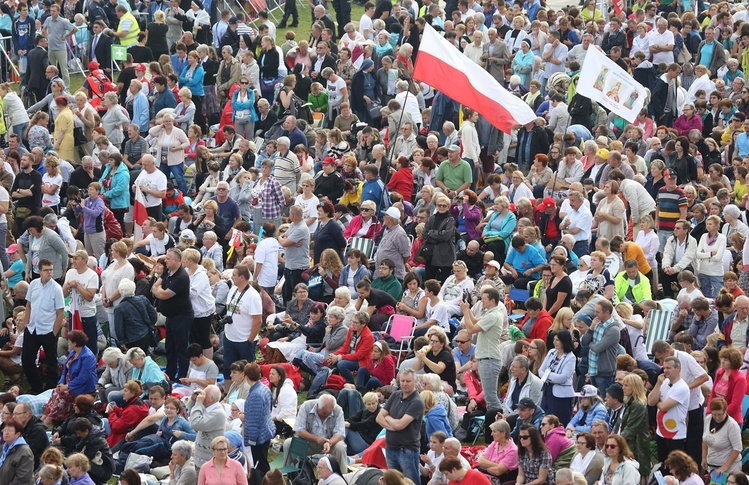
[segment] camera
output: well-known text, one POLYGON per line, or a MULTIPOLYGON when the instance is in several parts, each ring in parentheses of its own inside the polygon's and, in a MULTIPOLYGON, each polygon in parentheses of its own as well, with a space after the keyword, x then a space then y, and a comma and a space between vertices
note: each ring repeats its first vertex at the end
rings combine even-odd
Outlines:
POLYGON ((231 315, 227 315, 220 319, 218 323, 225 326, 233 323, 233 316, 231 315))

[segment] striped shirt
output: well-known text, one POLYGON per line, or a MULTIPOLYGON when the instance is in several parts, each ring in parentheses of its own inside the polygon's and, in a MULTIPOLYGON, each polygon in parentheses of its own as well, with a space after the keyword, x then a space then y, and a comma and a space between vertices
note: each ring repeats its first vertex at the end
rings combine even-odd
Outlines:
POLYGON ((284 157, 279 151, 275 163, 273 175, 280 184, 289 188, 292 194, 296 194, 298 176, 301 172, 301 167, 297 158, 293 152, 289 151, 284 157))
POLYGON ((688 203, 685 193, 681 187, 676 187, 674 191, 669 191, 666 187, 662 187, 659 191, 657 200, 658 214, 659 230, 673 232, 676 221, 681 218, 680 207, 687 207, 688 203))

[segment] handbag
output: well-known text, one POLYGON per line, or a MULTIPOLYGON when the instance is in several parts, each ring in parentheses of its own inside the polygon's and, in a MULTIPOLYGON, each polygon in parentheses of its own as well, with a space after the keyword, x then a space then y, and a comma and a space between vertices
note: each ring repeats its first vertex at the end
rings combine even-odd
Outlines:
POLYGON ((84 127, 74 127, 74 146, 81 146, 87 144, 88 140, 85 135, 84 127))
POLYGON ((416 263, 425 264, 431 260, 434 254, 435 247, 433 243, 425 242, 421 247, 415 259, 416 263))
POLYGON ((367 111, 369 115, 372 120, 379 120, 382 116, 381 110, 383 105, 377 101, 372 101, 370 105, 366 107, 367 111))
POLYGON ((687 46, 682 46, 682 47, 677 57, 676 62, 683 64, 687 62, 691 62, 692 58, 691 54, 686 47, 687 46))

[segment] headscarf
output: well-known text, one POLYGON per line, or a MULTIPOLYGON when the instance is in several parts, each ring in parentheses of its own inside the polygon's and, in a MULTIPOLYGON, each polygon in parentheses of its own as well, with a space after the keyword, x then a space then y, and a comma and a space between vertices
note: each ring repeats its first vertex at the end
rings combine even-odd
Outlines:
POLYGON ((363 60, 361 66, 359 70, 362 71, 363 71, 373 66, 374 64, 374 62, 369 58, 363 60))

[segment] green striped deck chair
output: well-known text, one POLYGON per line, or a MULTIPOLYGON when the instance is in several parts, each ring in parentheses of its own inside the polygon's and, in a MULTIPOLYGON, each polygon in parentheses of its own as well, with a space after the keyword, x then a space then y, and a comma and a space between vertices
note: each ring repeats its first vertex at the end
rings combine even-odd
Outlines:
POLYGON ((648 355, 652 357, 652 346, 655 341, 660 340, 667 340, 669 336, 672 312, 668 310, 652 310, 650 313, 650 320, 646 338, 646 350, 648 355))
POLYGON ((350 249, 354 248, 358 249, 364 253, 368 259, 372 259, 374 252, 374 241, 373 239, 357 237, 351 237, 348 242, 348 246, 346 252, 350 249))

